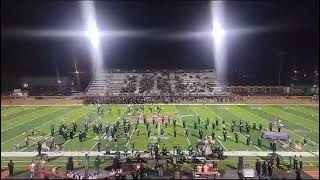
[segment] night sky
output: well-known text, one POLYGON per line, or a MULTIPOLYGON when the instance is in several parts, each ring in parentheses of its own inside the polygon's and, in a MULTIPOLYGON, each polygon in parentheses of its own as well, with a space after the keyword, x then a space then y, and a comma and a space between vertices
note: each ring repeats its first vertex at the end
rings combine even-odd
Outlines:
MULTIPOLYGON (((311 74, 318 68, 319 52, 319 2, 315 0, 297 1, 231 1, 225 2, 225 9, 224 26, 228 29, 259 27, 262 31, 249 34, 228 36, 226 46, 228 52, 227 57, 227 75, 230 83, 244 81, 250 84, 261 84, 270 85, 277 84, 280 58, 282 61, 282 71, 284 76, 282 84, 289 84, 289 74, 296 68, 304 73, 311 74), (263 31, 263 27, 274 27, 268 30, 263 31), (242 80, 243 74, 248 77, 242 80)), ((129 2, 103 1, 95 1, 97 21, 100 30, 144 30, 157 33, 146 37, 121 37, 115 38, 107 37, 102 40, 102 45, 105 65, 109 68, 143 69, 154 68, 164 68, 168 69, 183 68, 214 68, 213 41, 207 37, 179 39, 159 38, 157 35, 185 32, 210 31, 211 23, 210 1, 167 1, 163 2, 157 1, 151 3, 136 1, 129 2)), ((34 75, 56 75, 56 70, 62 75, 68 75, 68 72, 74 71, 74 61, 78 66, 81 72, 90 72, 90 43, 85 37, 73 38, 39 38, 7 36, 1 33, 1 69, 2 77, 14 75, 16 77, 34 75)), ((72 29, 83 30, 85 27, 82 17, 79 1, 63 1, 59 0, 41 1, 20 1, 6 0, 1 2, 1 30, 16 28, 23 29, 72 29)))

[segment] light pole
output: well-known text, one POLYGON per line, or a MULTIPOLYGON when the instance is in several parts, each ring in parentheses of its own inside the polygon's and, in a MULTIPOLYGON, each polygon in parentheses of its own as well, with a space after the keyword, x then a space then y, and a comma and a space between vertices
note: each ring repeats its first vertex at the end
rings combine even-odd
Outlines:
POLYGON ((59 78, 58 83, 58 93, 60 93, 60 88, 61 80, 59 78))
POLYGON ((278 80, 278 86, 282 85, 281 84, 281 76, 282 66, 284 58, 283 57, 288 53, 286 52, 281 52, 277 53, 277 54, 279 61, 279 65, 278 80))
POLYGON ((77 84, 78 88, 77 86, 78 90, 80 90, 80 83, 79 72, 77 69, 75 72, 77 80, 77 84))

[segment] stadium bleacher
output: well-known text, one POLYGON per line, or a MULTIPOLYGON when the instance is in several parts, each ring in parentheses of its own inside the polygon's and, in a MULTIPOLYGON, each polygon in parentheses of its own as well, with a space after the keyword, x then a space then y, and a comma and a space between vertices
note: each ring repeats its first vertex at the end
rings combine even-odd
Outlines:
POLYGON ((107 70, 102 73, 97 73, 89 85, 86 92, 86 96, 103 96, 107 95, 112 96, 124 95, 145 96, 201 96, 226 95, 220 83, 218 82, 215 70, 211 69, 206 70, 191 71, 185 70, 174 70, 140 71, 138 72, 134 70, 130 71, 116 70, 107 70))

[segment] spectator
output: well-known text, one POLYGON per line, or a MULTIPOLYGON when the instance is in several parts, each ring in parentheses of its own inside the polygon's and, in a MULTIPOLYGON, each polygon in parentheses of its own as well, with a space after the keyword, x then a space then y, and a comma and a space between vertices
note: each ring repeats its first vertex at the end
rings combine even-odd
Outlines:
POLYGON ((42 145, 40 141, 37 143, 38 156, 39 155, 40 156, 41 155, 42 145))
POLYGON ((35 163, 32 163, 30 166, 30 178, 33 178, 35 174, 36 167, 35 163))
POLYGON ((257 176, 260 177, 261 167, 261 162, 260 164, 259 159, 257 159, 256 163, 255 167, 256 165, 256 168, 257 176))
POLYGON ((13 163, 11 159, 8 164, 9 174, 9 176, 13 176, 14 163, 13 163))
POLYGON ((268 163, 268 176, 271 177, 272 177, 272 173, 273 169, 272 168, 272 164, 270 160, 268 163))
POLYGON ((301 175, 301 171, 302 170, 298 169, 296 171, 296 178, 297 180, 301 180, 302 179, 301 175))
POLYGON ((89 162, 89 158, 88 154, 85 154, 84 160, 85 170, 85 177, 89 176, 88 175, 89 162))
POLYGON ((99 155, 98 155, 94 162, 95 168, 95 174, 100 174, 100 159, 99 155))
POLYGON ((262 168, 262 176, 265 177, 267 176, 267 165, 265 161, 263 161, 262 168))
POLYGON ((299 162, 299 167, 301 171, 303 167, 302 155, 300 155, 299 162))

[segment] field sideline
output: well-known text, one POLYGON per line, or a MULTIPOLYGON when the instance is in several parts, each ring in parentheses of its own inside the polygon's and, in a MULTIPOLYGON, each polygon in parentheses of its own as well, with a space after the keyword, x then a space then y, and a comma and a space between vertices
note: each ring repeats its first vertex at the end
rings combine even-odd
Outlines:
MULTIPOLYGON (((145 103, 147 104, 134 104, 137 105, 157 106, 155 105, 164 106, 173 106, 177 105, 190 106, 230 106, 246 105, 245 106, 251 105, 255 106, 254 105, 262 106, 260 105, 274 105, 274 106, 278 105, 297 106, 313 106, 313 104, 298 104, 276 103, 267 103, 269 104, 263 103, 258 104, 242 103, 233 103, 235 104, 229 103, 213 103, 205 104, 205 105, 202 103, 170 103, 164 104, 166 103, 159 103, 149 104, 145 103)), ((28 104, 18 105, 13 104, 11 105, 0 105, 4 107, 8 107, 13 106, 11 107, 19 106, 23 107, 24 106, 83 106, 83 104, 70 104, 66 103, 68 104, 46 104, 32 105, 28 104)), ((114 105, 115 106, 120 104, 118 104, 108 104, 110 105, 114 105)), ((121 104, 122 105, 133 105, 131 104, 121 104)), ((96 106, 94 105, 87 105, 90 106, 96 106)))
MULTIPOLYGON (((226 151, 269 151, 269 142, 263 139, 262 146, 257 147, 257 138, 262 134, 257 129, 249 131, 252 141, 248 147, 244 137, 248 134, 244 132, 240 135, 239 143, 235 143, 234 135, 231 131, 230 126, 232 120, 246 120, 250 123, 254 122, 263 124, 264 129, 268 129, 268 123, 279 117, 284 125, 283 131, 288 132, 291 138, 299 143, 305 134, 310 138, 309 144, 303 146, 301 151, 311 152, 319 152, 319 110, 310 105, 251 105, 241 104, 183 105, 177 105, 167 104, 165 105, 159 105, 161 108, 160 115, 176 117, 177 121, 177 137, 173 138, 173 131, 172 122, 166 129, 164 124, 160 123, 157 130, 151 122, 151 138, 146 137, 147 131, 144 123, 139 123, 140 135, 131 128, 129 141, 128 142, 121 125, 118 132, 118 142, 109 141, 105 133, 94 134, 90 125, 86 140, 80 144, 77 137, 68 141, 64 142, 63 138, 56 132, 55 136, 58 146, 57 151, 95 151, 97 139, 101 139, 102 144, 101 149, 118 150, 130 149, 134 145, 136 150, 146 150, 149 143, 153 143, 159 135, 159 129, 163 127, 165 135, 160 138, 161 147, 165 144, 170 151, 177 144, 183 149, 187 149, 191 144, 194 148, 199 142, 198 128, 200 128, 204 131, 204 135, 209 139, 212 130, 211 123, 219 118, 219 127, 215 129, 216 139, 215 144, 221 145, 226 151), (222 138, 222 119, 225 120, 228 137, 226 143, 222 138), (182 126, 182 121, 186 121, 189 132, 189 137, 186 137, 185 132, 182 126), (197 129, 194 129, 193 124, 197 119, 197 116, 201 117, 201 123, 197 129), (208 117, 210 121, 209 129, 205 130, 204 123, 208 117)), ((46 141, 49 136, 51 124, 55 124, 56 131, 63 118, 71 128, 71 122, 76 121, 79 126, 82 127, 85 116, 90 117, 94 124, 98 117, 96 106, 50 105, 45 106, 2 106, 1 111, 1 146, 2 152, 8 151, 23 152, 35 151, 36 146, 24 147, 24 139, 26 135, 31 133, 32 126, 37 131, 35 135, 31 136, 31 140, 34 144, 39 140, 46 141), (13 147, 18 144, 22 147, 15 149, 13 147)), ((103 127, 109 123, 113 123, 118 120, 122 121, 123 118, 132 118, 132 125, 136 122, 136 116, 146 116, 148 121, 152 122, 152 116, 156 116, 149 108, 155 109, 155 105, 132 105, 131 112, 128 112, 129 105, 107 105, 103 106, 104 112, 102 119, 103 127)), ((295 149, 287 146, 286 142, 277 141, 277 146, 279 151, 295 151, 295 149)))

